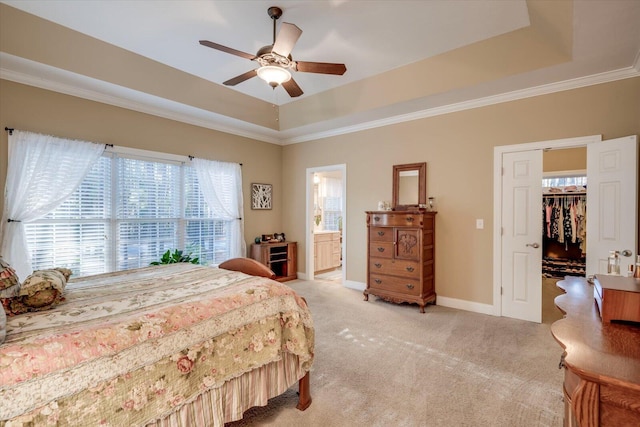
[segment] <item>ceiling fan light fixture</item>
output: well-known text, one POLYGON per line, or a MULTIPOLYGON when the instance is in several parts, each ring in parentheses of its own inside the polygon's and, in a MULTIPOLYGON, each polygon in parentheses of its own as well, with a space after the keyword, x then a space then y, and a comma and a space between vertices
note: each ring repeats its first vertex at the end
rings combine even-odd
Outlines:
POLYGON ((290 80, 291 79, 291 75, 289 71, 281 67, 272 65, 260 67, 257 71, 257 75, 266 82, 274 88, 279 85, 290 80))

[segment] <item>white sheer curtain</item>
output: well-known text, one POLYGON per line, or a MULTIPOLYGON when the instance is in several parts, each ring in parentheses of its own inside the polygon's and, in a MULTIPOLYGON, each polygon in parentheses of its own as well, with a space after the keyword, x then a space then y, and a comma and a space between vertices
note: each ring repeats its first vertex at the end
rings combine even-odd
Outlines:
POLYGON ((321 197, 327 197, 342 198, 342 180, 338 178, 322 177, 321 180, 321 197))
POLYGON ((205 200, 217 219, 230 221, 231 227, 230 254, 231 258, 238 257, 246 257, 246 247, 244 236, 242 179, 241 168, 240 164, 195 158, 191 161, 197 173, 199 184, 204 196, 205 200))
POLYGON ((0 229, 0 254, 15 270, 21 281, 32 272, 30 256, 25 237, 24 224, 42 217, 57 207, 75 191, 92 166, 102 154, 105 148, 104 144, 100 144, 64 139, 51 136, 16 130, 8 137, 8 165, 5 189, 4 209, 0 229))

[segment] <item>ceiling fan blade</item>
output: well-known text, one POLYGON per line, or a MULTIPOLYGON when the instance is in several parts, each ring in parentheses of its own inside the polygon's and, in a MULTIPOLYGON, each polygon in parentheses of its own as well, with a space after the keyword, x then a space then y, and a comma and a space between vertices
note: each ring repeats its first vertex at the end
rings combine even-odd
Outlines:
POLYGON ((247 80, 257 75, 257 70, 254 69, 226 81, 222 84, 229 86, 234 86, 247 80))
POLYGON ((296 82, 295 82, 293 78, 291 78, 291 79, 283 83, 282 84, 283 87, 288 93, 291 97, 297 97, 303 94, 303 92, 296 82))
POLYGON ((255 59, 255 55, 250 54, 237 50, 228 47, 212 42, 205 40, 200 40, 199 43, 204 46, 205 46, 227 53, 242 57, 251 60, 255 59))
POLYGON ((343 75, 346 71, 346 67, 345 64, 331 63, 314 62, 296 61, 296 70, 301 72, 305 72, 325 74, 343 75))
POLYGON ((276 38, 273 46, 272 51, 284 57, 288 57, 297 41, 302 33, 302 30, 293 24, 283 22, 276 38))

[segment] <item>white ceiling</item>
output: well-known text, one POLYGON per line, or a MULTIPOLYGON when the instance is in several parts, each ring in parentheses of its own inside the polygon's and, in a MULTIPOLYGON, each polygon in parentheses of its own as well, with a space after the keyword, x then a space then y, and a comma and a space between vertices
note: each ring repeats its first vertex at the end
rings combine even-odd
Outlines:
MULTIPOLYGON (((340 0, 318 1, 249 1, 175 0, 153 1, 1 0, 6 4, 217 84, 256 67, 254 62, 199 45, 198 40, 205 39, 252 54, 262 46, 272 43, 272 22, 267 13, 268 6, 280 6, 284 11, 281 21, 293 23, 304 31, 292 52, 293 60, 346 63, 347 70, 344 76, 294 73, 294 77, 305 93, 300 99, 420 61, 448 51, 525 27, 530 24, 527 2, 523 0, 496 0, 354 1, 340 0)), ((210 127, 278 143, 288 143, 306 140, 336 132, 388 123, 396 117, 399 121, 446 111, 448 106, 474 102, 497 102, 511 98, 503 96, 542 87, 545 92, 605 81, 604 73, 618 73, 612 79, 639 75, 640 31, 640 0, 573 0, 573 49, 571 61, 467 88, 377 109, 372 112, 282 131, 262 128, 185 105, 180 106, 130 91, 122 87, 94 84, 92 90, 124 99, 151 104, 194 118, 199 123, 210 122, 210 127)), ((233 87, 237 91, 274 104, 282 105, 292 101, 282 88, 272 89, 257 77, 233 87)), ((19 63, 4 53, 0 58, 0 67, 5 74, 13 67, 26 74, 33 64, 19 63)), ((56 70, 49 70, 52 79, 56 71, 60 80, 72 78, 56 70)))
MULTIPOLYGON (((19 9, 175 68, 219 84, 242 73, 258 67, 256 62, 201 46, 198 40, 208 40, 254 55, 261 47, 272 43, 273 23, 267 12, 268 7, 276 5, 283 9, 283 15, 278 21, 293 23, 304 31, 292 52, 294 59, 305 61, 345 63, 348 71, 342 76, 294 73, 294 77, 307 96, 418 61, 422 59, 529 25, 526 3, 522 0, 474 1, 273 1, 138 0, 134 1, 102 0, 83 1, 73 0, 9 0, 3 2, 19 9)), ((237 91, 280 105, 292 100, 281 87, 276 94, 264 81, 254 78, 234 87, 237 91)))

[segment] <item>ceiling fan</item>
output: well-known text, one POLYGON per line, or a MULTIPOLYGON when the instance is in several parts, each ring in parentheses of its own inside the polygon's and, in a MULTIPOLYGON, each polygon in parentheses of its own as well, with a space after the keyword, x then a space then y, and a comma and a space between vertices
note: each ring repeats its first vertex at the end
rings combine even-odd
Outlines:
POLYGON ((305 72, 324 74, 343 75, 346 71, 345 64, 316 62, 294 61, 290 53, 303 31, 294 24, 283 22, 276 38, 276 22, 282 15, 282 9, 276 6, 268 8, 267 12, 273 21, 273 44, 262 47, 253 55, 206 40, 198 41, 201 45, 258 62, 261 66, 223 82, 223 85, 234 86, 251 78, 257 76, 268 82, 274 89, 280 84, 291 97, 298 97, 304 93, 291 76, 290 70, 305 72))

